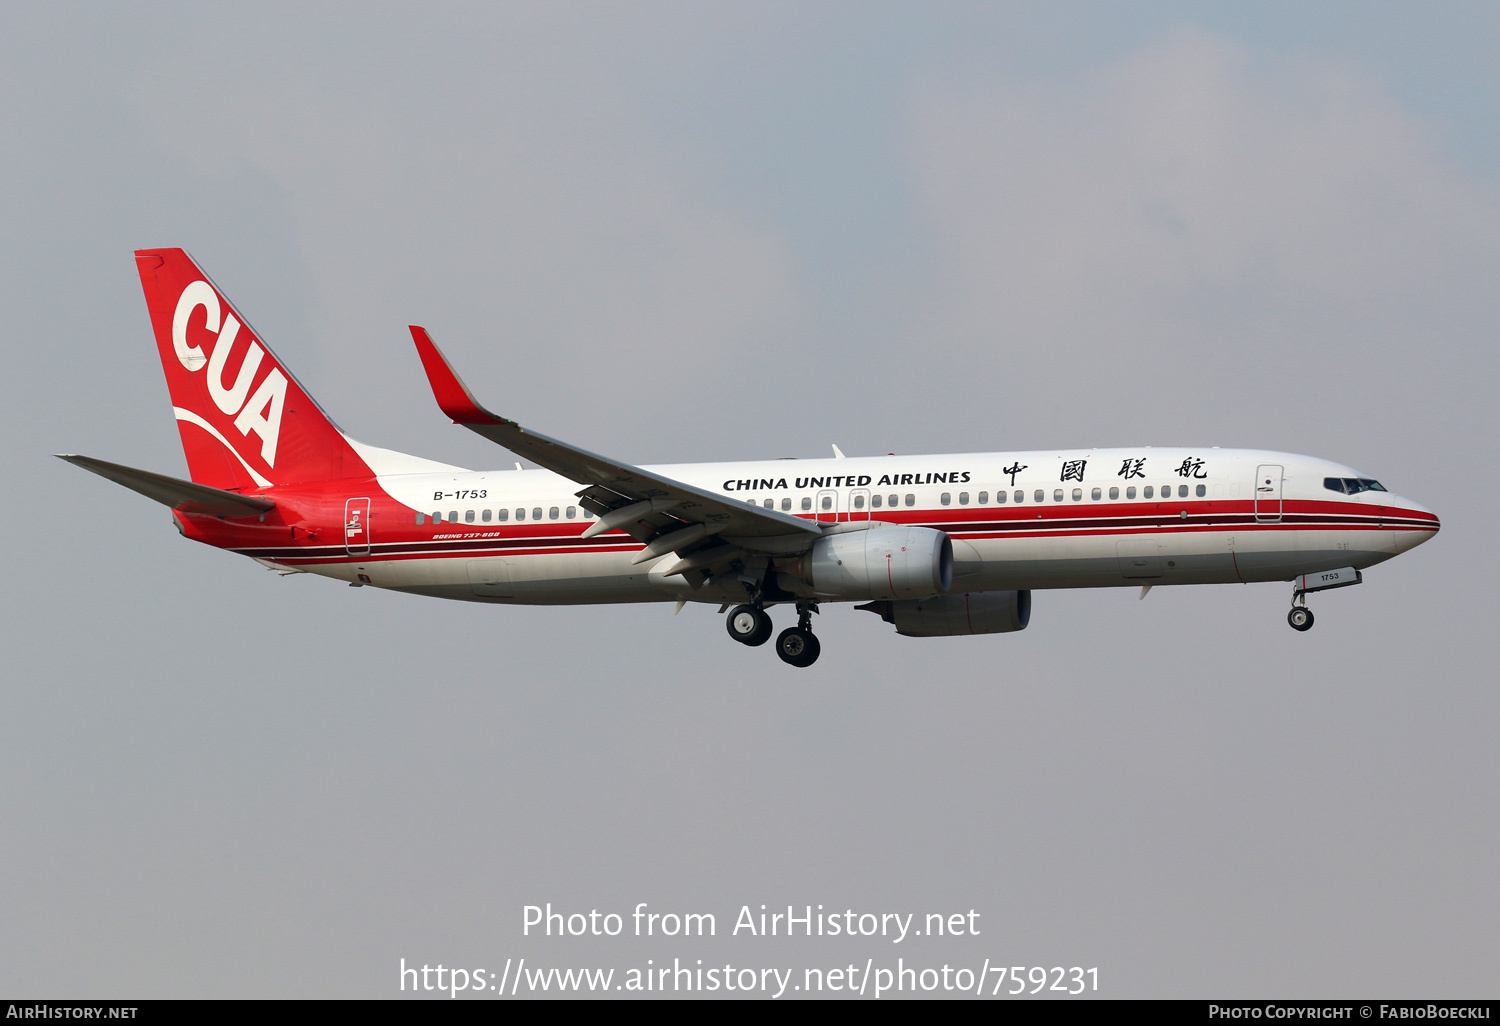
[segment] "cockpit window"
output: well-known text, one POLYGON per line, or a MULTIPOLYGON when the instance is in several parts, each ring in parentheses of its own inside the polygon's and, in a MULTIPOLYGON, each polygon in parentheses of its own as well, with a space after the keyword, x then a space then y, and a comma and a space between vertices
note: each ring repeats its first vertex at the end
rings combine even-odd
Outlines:
POLYGON ((1387 490, 1377 480, 1366 478, 1346 478, 1328 477, 1323 480, 1326 489, 1353 495, 1366 490, 1383 492, 1387 490))

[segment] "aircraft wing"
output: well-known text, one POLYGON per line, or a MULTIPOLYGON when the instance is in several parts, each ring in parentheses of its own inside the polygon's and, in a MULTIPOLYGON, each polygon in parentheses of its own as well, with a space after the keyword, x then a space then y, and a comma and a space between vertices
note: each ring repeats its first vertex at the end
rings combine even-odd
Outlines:
POLYGON ((275 508, 275 502, 261 497, 248 496, 76 454, 57 454, 59 458, 137 492, 181 512, 228 517, 259 516, 275 508))
POLYGON ((411 325, 411 331, 438 405, 452 420, 551 471, 583 485, 578 498, 601 519, 584 533, 588 537, 617 528, 648 544, 639 561, 673 552, 698 554, 679 563, 682 570, 705 568, 723 562, 734 548, 757 548, 755 539, 776 539, 775 551, 799 551, 823 533, 816 523, 785 513, 742 502, 571 445, 524 428, 481 407, 423 328, 411 325))

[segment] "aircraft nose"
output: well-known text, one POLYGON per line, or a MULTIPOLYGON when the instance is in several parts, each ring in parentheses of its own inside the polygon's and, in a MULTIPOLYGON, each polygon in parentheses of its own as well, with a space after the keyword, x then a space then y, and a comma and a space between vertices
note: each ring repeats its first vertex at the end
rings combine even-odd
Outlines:
POLYGON ((1440 520, 1435 512, 1426 506, 1408 499, 1400 498, 1398 504, 1400 508, 1424 520, 1430 521, 1431 529, 1434 533, 1441 528, 1440 520))
POLYGON ((1392 516, 1400 518, 1403 523, 1398 529, 1393 540, 1397 552, 1407 551, 1429 540, 1437 534, 1441 527, 1441 522, 1435 512, 1419 503, 1393 494, 1387 504, 1392 516))

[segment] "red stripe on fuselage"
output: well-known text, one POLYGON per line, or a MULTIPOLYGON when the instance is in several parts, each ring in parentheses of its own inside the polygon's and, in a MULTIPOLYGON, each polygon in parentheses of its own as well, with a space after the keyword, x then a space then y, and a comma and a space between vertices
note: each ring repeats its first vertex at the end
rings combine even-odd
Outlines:
MULTIPOLYGON (((412 508, 395 502, 372 481, 325 482, 319 487, 276 496, 281 506, 263 522, 243 523, 185 514, 195 539, 244 554, 288 564, 362 562, 385 559, 452 558, 490 555, 539 555, 639 551, 643 546, 620 531, 582 540, 589 521, 506 526, 454 524, 414 525, 412 508), (371 551, 355 557, 342 546, 343 496, 357 492, 374 495, 370 531, 371 551)), ((1438 518, 1425 511, 1332 500, 1283 499, 1279 519, 1257 518, 1253 501, 1194 500, 1060 503, 926 509, 909 508, 860 511, 860 520, 873 519, 903 526, 927 526, 966 540, 1046 537, 1059 538, 1155 533, 1248 532, 1301 530, 1336 531, 1438 530, 1438 518)))

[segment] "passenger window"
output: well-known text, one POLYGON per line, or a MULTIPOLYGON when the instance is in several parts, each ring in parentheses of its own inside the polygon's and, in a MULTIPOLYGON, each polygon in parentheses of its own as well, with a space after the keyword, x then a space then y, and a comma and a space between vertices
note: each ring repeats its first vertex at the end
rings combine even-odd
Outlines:
POLYGON ((880 494, 876 494, 871 497, 871 504, 872 508, 880 508, 883 503, 883 498, 880 494))
POLYGON ((995 495, 995 500, 997 504, 1002 504, 1006 503, 1008 497, 1007 492, 998 489, 995 495))
POLYGON ((426 521, 426 515, 420 512, 415 514, 415 521, 416 525, 423 525, 426 521))
POLYGON ((567 519, 574 519, 576 515, 576 507, 572 506, 566 507, 565 515, 567 519))
POLYGON ((781 501, 781 509, 784 511, 790 511, 792 506, 791 499, 788 497, 784 497, 781 501))
POLYGON ((465 511, 464 519, 466 523, 473 523, 475 520, 475 511, 471 509, 465 511))
POLYGON ((1098 487, 1093 487, 1091 494, 1091 499, 1096 501, 1101 499, 1102 495, 1101 489, 1098 487))
POLYGON ((519 522, 526 520, 526 512, 524 508, 518 508, 515 512, 515 520, 519 522))
POLYGON ((945 492, 940 494, 940 502, 943 506, 947 506, 951 504, 951 493, 945 492))
POLYGON ((959 505, 967 505, 969 502, 969 493, 965 492, 961 492, 959 495, 959 505))
POLYGON ((509 509, 500 509, 496 511, 498 521, 503 522, 508 521, 509 517, 509 509))
POLYGON ((805 511, 810 511, 812 508, 812 501, 811 497, 804 497, 801 501, 801 509, 805 511))
POLYGON ((821 509, 825 511, 832 509, 832 496, 828 496, 824 495, 821 500, 821 509))
POLYGON ((1196 486, 1196 493, 1197 497, 1204 497, 1206 494, 1206 487, 1203 483, 1196 486))
MULTIPOLYGON (((977 503, 982 505, 988 503, 988 495, 987 491, 982 491, 978 493, 977 499, 977 503)), ((997 493, 997 496, 1001 494, 1003 493, 997 493)), ((997 501, 1000 501, 997 497, 997 501)))
POLYGON ((1054 489, 1053 500, 1055 502, 1059 502, 1063 500, 1064 494, 1063 490, 1059 488, 1060 489, 1054 489))
POLYGON ((442 516, 441 512, 434 512, 431 516, 431 520, 433 524, 438 524, 442 523, 442 516))
POLYGON ((762 504, 763 508, 770 509, 774 509, 775 504, 773 499, 767 497, 762 504))
POLYGON ((484 522, 490 522, 492 518, 492 512, 490 509, 486 509, 481 512, 481 520, 484 522))
POLYGON ((895 494, 890 494, 888 497, 887 503, 889 507, 894 508, 898 505, 898 496, 895 494))
POLYGON ((532 509, 532 520, 540 520, 542 517, 542 507, 537 507, 532 509))
POLYGON ((853 507, 858 510, 861 510, 865 508, 865 496, 862 494, 855 494, 853 501, 853 507))
POLYGON ((1120 492, 1118 487, 1111 487, 1109 491, 1109 498, 1112 500, 1116 500, 1119 498, 1120 492))
POLYGON ((1045 491, 1042 489, 1036 489, 1034 492, 1034 501, 1039 502, 1043 502, 1045 499, 1045 491))
POLYGON ((1126 492, 1126 498, 1129 500, 1135 500, 1137 493, 1136 486, 1128 486, 1126 492))
POLYGON ((1142 494, 1144 499, 1150 499, 1154 497, 1153 486, 1147 485, 1149 486, 1144 486, 1142 494))
POLYGON ((458 515, 457 511, 450 511, 447 515, 448 522, 455 523, 458 521, 458 515))
POLYGON ((905 506, 911 507, 915 505, 916 499, 915 495, 912 493, 908 493, 905 497, 905 506))
POLYGON ((550 520, 557 520, 560 516, 560 511, 559 507, 550 507, 548 514, 550 520))
POLYGON ((1072 501, 1081 501, 1083 496, 1083 492, 1081 488, 1074 488, 1072 491, 1072 501))
POLYGON ((1014 499, 1016 503, 1022 503, 1024 500, 1024 490, 1016 489, 1014 495, 1014 499))
POLYGON ((1187 497, 1189 493, 1189 489, 1186 483, 1178 486, 1178 495, 1181 499, 1187 497))

